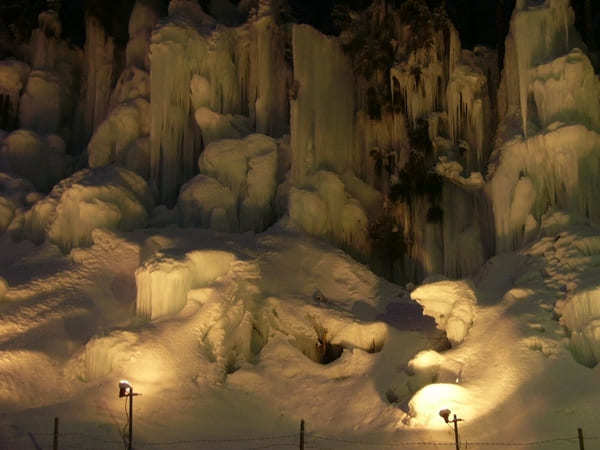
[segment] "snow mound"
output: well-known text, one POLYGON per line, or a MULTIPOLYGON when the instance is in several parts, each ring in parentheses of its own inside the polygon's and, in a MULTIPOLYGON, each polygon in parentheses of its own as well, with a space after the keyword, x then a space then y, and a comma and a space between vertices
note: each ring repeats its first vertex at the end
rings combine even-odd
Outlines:
POLYGON ((0 173, 0 234, 7 230, 15 218, 23 214, 23 211, 33 203, 38 200, 41 194, 36 193, 32 184, 28 181, 21 178, 16 178, 4 173, 0 173))
POLYGON ((86 343, 81 356, 82 362, 82 367, 79 372, 82 379, 86 381, 91 381, 105 376, 111 373, 114 367, 119 367, 132 357, 132 348, 136 343, 137 339, 137 335, 131 332, 125 331, 115 331, 106 336, 95 337, 86 343))
POLYGON ((252 126, 249 118, 241 115, 221 114, 217 113, 206 107, 199 107, 195 112, 194 116, 195 120, 201 131, 203 144, 207 145, 213 142, 225 139, 239 139, 249 135, 252 131, 252 126))
POLYGON ((445 331, 450 342, 454 345, 461 344, 473 324, 476 301, 475 293, 469 284, 464 281, 440 281, 420 286, 411 292, 410 297, 423 306, 423 313, 434 318, 438 327, 445 331))
POLYGON ((66 104, 66 93, 64 88, 58 75, 49 71, 35 70, 30 73, 24 93, 21 97, 19 111, 20 126, 23 128, 31 129, 43 134, 51 134, 59 132, 62 125, 63 116, 65 112, 66 104))
POLYGON ((181 212, 181 220, 184 225, 193 225, 231 231, 262 231, 272 222, 274 215, 274 201, 277 185, 278 155, 278 147, 275 139, 259 134, 254 134, 240 140, 232 139, 221 140, 208 145, 200 157, 198 164, 201 173, 182 187, 177 209, 181 212))
POLYGON ((145 178, 149 177, 150 168, 148 140, 150 129, 150 104, 145 98, 139 98, 123 103, 113 109, 108 117, 98 128, 94 134, 88 146, 88 162, 90 167, 101 167, 115 162, 145 178))
MULTIPOLYGON (((329 238, 351 250, 366 255, 369 251, 368 226, 368 218, 365 209, 361 203, 347 192, 344 182, 334 172, 320 171, 310 179, 305 188, 291 187, 289 197, 289 217, 295 225, 312 235, 329 238)), ((373 190, 364 185, 366 191, 373 190)))
POLYGON ((61 137, 54 135, 41 136, 33 131, 25 130, 16 130, 7 136, 0 145, 0 171, 11 173, 25 178, 32 182, 39 191, 47 191, 57 182, 65 176, 69 157, 65 152, 65 144, 61 137), (44 170, 39 169, 44 166, 44 170))
POLYGON ((223 185, 216 179, 203 175, 198 175, 182 186, 177 205, 179 220, 183 226, 198 226, 204 228, 208 228, 219 231, 233 231, 238 229, 237 220, 236 199, 230 189, 223 185))
MULTIPOLYGON (((600 288, 596 287, 582 290, 576 293, 566 300, 558 302, 556 306, 557 313, 561 314, 560 322, 570 330, 570 347, 575 360, 588 367, 595 367, 600 361, 600 288)), ((593 247, 587 247, 592 249, 592 254, 600 255, 600 238, 594 240, 593 247)))
POLYGON ((91 233, 93 229, 101 227, 128 231, 145 226, 154 204, 153 198, 145 181, 137 175, 123 168, 110 166, 102 168, 82 170, 57 184, 46 198, 36 203, 26 215, 25 236, 35 242, 41 242, 47 238, 66 252, 74 248, 91 244, 91 233))

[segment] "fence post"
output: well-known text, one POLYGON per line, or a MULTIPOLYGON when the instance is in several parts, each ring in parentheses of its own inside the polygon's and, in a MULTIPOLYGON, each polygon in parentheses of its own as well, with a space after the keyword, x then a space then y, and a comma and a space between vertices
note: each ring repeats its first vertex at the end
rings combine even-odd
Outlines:
POLYGON ((53 443, 53 450, 58 450, 58 443, 59 423, 59 419, 60 418, 56 417, 54 419, 54 424, 53 443))
POLYGON ((305 424, 304 419, 301 419, 300 428, 300 440, 299 445, 300 450, 304 450, 304 442, 305 424))
POLYGON ((584 440, 582 428, 578 428, 579 447, 580 450, 584 450, 584 440))

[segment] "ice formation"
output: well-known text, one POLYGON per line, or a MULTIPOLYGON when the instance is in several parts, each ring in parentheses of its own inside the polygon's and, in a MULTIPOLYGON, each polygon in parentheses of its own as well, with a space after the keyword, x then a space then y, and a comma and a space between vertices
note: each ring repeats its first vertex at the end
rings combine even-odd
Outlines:
POLYGON ((368 218, 367 211, 381 203, 379 195, 369 195, 369 192, 375 194, 374 190, 354 177, 349 177, 353 182, 350 186, 356 188, 361 184, 363 193, 361 200, 366 201, 366 206, 351 195, 340 177, 332 171, 319 171, 307 180, 302 188, 292 187, 289 194, 289 217, 294 224, 310 234, 328 238, 342 245, 349 250, 364 256, 369 254, 370 245, 368 233, 368 218))
POLYGON ((449 78, 453 74, 461 54, 461 46, 457 30, 450 23, 446 32, 438 31, 433 35, 433 43, 431 47, 425 46, 413 50, 406 59, 393 67, 390 72, 391 91, 395 94, 394 82, 398 84, 400 99, 394 98, 393 101, 404 106, 408 119, 413 127, 418 119, 423 118, 432 112, 441 110, 445 105, 445 91, 449 78))
POLYGON ((2 105, 3 111, 6 115, 6 110, 10 108, 9 119, 14 124, 0 124, 4 126, 16 124, 18 116, 19 104, 19 100, 23 89, 27 82, 30 70, 28 65, 20 61, 7 59, 0 61, 0 97, 7 103, 2 105))
POLYGON ((196 225, 230 231, 262 231, 274 220, 274 200, 278 181, 278 146, 273 138, 259 134, 253 134, 243 139, 223 139, 207 146, 198 161, 200 174, 182 187, 178 203, 178 208, 181 214, 183 225, 196 225))
POLYGON ((523 133, 528 137, 528 122, 529 118, 528 101, 532 69, 539 65, 547 62, 567 53, 576 41, 575 33, 573 29, 574 15, 568 0, 545 0, 541 5, 529 6, 527 2, 519 2, 515 8, 511 21, 510 31, 506 39, 507 54, 505 60, 506 91, 510 97, 518 94, 518 100, 513 98, 507 98, 507 105, 519 104, 523 133), (518 93, 509 85, 508 79, 516 81, 518 86, 518 93), (539 36, 539 39, 531 39, 530 36, 539 36))
POLYGON ((33 70, 30 74, 23 94, 20 101, 19 113, 20 125, 23 128, 30 129, 42 134, 50 134, 59 132, 67 105, 65 104, 66 94, 58 74, 51 72, 37 70, 33 70))
POLYGON ((431 316, 435 319, 439 328, 445 330, 448 338, 453 345, 460 344, 464 339, 472 325, 474 318, 474 308, 477 302, 475 294, 472 287, 466 281, 440 281, 423 285, 411 292, 411 298, 415 300, 422 305, 424 314, 431 316))
POLYGON ((297 92, 291 102, 291 143, 293 152, 292 171, 292 179, 294 184, 301 184, 316 171, 322 169, 329 169, 341 174, 353 168, 352 150, 354 146, 354 96, 349 93, 354 92, 354 79, 349 59, 335 39, 323 35, 308 25, 293 25, 294 82, 297 92))
POLYGON ((165 202, 173 204, 179 187, 194 174, 195 161, 200 151, 203 133, 202 126, 207 128, 207 142, 215 138, 215 121, 223 121, 222 128, 235 127, 239 119, 230 119, 218 115, 242 114, 248 116, 258 131, 281 133, 287 128, 287 107, 286 76, 273 74, 288 73, 283 58, 283 49, 262 37, 262 33, 272 33, 275 26, 271 18, 268 26, 250 24, 237 28, 216 28, 213 19, 206 15, 199 6, 190 1, 181 0, 170 3, 169 19, 153 32, 150 46, 151 62, 152 129, 151 136, 151 164, 152 178, 165 202), (267 67, 254 65, 256 51, 267 67), (196 114, 196 123, 193 119, 196 107, 205 109, 196 114), (171 67, 179 67, 176 72, 171 67))
POLYGON ((82 170, 63 180, 55 186, 47 197, 39 201, 26 213, 24 235, 35 242, 42 242, 47 238, 66 252, 74 248, 91 244, 91 232, 96 228, 131 230, 145 226, 154 202, 146 182, 139 176, 125 169, 113 166, 82 170))
POLYGON ((141 267, 137 269, 135 274, 137 287, 136 310, 138 315, 151 320, 168 315, 172 315, 180 311, 187 302, 188 294, 193 289, 205 288, 227 273, 236 259, 234 255, 228 252, 212 250, 199 250, 185 253, 167 250, 158 252, 147 260, 141 267))
POLYGON ((145 98, 137 98, 130 101, 119 104, 98 128, 92 137, 88 146, 88 163, 91 168, 104 166, 115 162, 147 179, 149 175, 149 150, 143 137, 148 137, 150 129, 150 103, 145 98))
POLYGON ((0 171, 14 174, 27 179, 32 182, 39 191, 49 191, 53 185, 65 176, 70 157, 65 152, 65 144, 61 137, 53 134, 45 136, 41 136, 32 131, 20 129, 9 134, 0 144, 0 171), (44 170, 39 169, 44 166, 44 170))
MULTIPOLYGON (((460 139, 465 139, 474 153, 466 152, 466 167, 471 170, 481 170, 487 161, 487 148, 490 144, 490 130, 492 117, 491 102, 489 95, 488 83, 493 83, 493 79, 488 80, 488 74, 483 71, 476 53, 465 50, 450 77, 446 91, 448 110, 448 120, 450 139, 456 143, 460 139)), ((484 52, 483 48, 479 47, 475 51, 484 52)))
POLYGON ((97 18, 89 14, 86 18, 86 39, 84 49, 85 60, 84 65, 85 82, 82 87, 81 112, 83 120, 81 134, 82 143, 86 142, 107 115, 111 91, 116 77, 117 65, 115 58, 115 45, 112 37, 108 35, 97 18))
POLYGON ((134 66, 141 69, 149 70, 150 66, 149 62, 148 51, 150 36, 153 28, 159 20, 159 15, 156 9, 153 7, 151 2, 136 0, 130 18, 128 28, 129 40, 126 50, 126 62, 127 66, 134 66))
POLYGON ((41 194, 36 193, 33 185, 28 181, 24 179, 15 177, 5 173, 0 173, 0 234, 4 233, 11 225, 12 221, 18 221, 22 216, 27 208, 41 197, 41 194))

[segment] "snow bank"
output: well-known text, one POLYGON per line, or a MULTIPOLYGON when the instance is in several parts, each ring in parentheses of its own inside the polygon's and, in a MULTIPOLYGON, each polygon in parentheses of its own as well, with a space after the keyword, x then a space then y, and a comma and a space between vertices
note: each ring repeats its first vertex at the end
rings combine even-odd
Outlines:
POLYGON ((240 140, 230 139, 220 140, 209 145, 199 158, 198 165, 201 173, 182 187, 178 203, 178 207, 185 225, 215 226, 230 231, 263 231, 274 219, 274 208, 273 203, 277 188, 278 148, 275 140, 265 135, 254 134, 240 140), (226 223, 219 225, 222 219, 226 219, 226 223), (219 219, 213 223, 213 215, 219 219))
POLYGON ((466 281, 440 281, 420 286, 411 292, 411 298, 423 306, 423 313, 434 318, 438 327, 446 332, 448 338, 453 345, 461 344, 472 325, 474 317, 474 308, 477 301, 474 291, 466 281))
POLYGON ((102 168, 82 170, 57 184, 46 198, 36 203, 26 215, 25 236, 35 242, 40 242, 47 238, 61 248, 65 252, 69 252, 71 248, 91 244, 91 230, 101 227, 128 231, 145 226, 154 202, 146 182, 139 176, 123 168, 109 166, 102 168))
POLYGON ((57 182, 64 177, 70 157, 65 152, 65 145, 63 139, 56 135, 50 135, 43 137, 32 131, 26 130, 16 130, 7 136, 0 145, 0 171, 11 173, 25 178, 32 182, 39 191, 47 191, 57 182), (41 166, 45 170, 40 170, 41 166))

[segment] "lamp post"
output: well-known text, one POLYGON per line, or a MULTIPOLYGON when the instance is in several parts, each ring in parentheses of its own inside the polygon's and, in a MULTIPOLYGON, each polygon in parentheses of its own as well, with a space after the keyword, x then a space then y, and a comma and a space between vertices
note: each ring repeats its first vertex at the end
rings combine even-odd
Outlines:
POLYGON ((451 411, 448 409, 444 409, 440 411, 439 410, 439 415, 444 419, 446 423, 453 423, 454 425, 454 431, 456 450, 460 450, 459 442, 458 427, 458 423, 459 421, 463 421, 463 419, 461 419, 457 418, 456 414, 453 414, 453 420, 449 420, 449 415, 450 417, 451 411))
POLYGON ((132 450, 133 428, 133 397, 141 394, 133 392, 133 387, 129 382, 125 380, 121 380, 119 383, 119 398, 125 397, 129 397, 129 411, 128 424, 129 428, 128 445, 128 450, 132 450))

